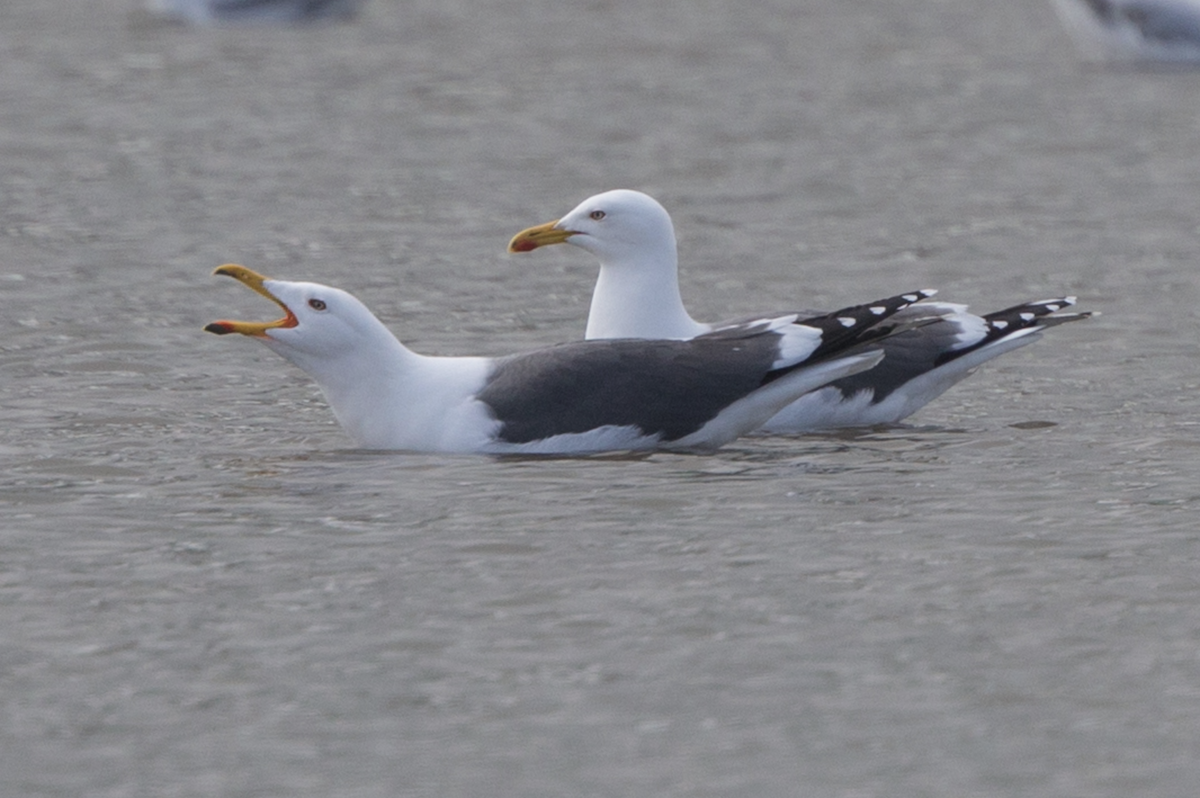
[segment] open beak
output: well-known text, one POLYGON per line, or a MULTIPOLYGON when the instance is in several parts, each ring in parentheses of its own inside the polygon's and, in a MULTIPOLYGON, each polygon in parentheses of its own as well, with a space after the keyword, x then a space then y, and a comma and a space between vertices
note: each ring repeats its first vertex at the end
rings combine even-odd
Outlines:
POLYGON ((267 330, 278 328, 288 328, 297 326, 299 322, 291 310, 265 287, 265 281, 270 279, 243 266, 232 264, 226 264, 219 267, 214 271, 214 275, 223 275, 235 278, 251 289, 273 301, 283 309, 285 317, 272 322, 250 322, 221 320, 208 324, 204 330, 219 335, 238 333, 249 336, 266 337, 267 330))
POLYGON ((521 231, 508 244, 508 252, 528 252, 540 247, 566 242, 571 236, 576 235, 578 231, 556 228, 559 219, 521 231))

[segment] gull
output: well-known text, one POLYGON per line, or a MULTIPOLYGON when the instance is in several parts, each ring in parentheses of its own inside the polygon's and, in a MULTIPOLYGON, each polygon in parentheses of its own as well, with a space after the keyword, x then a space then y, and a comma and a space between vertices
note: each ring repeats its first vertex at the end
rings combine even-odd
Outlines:
MULTIPOLYGON (((991 359, 1037 340, 1046 328, 1092 315, 1060 312, 1076 302, 1072 296, 1023 303, 982 316, 969 313, 965 306, 951 303, 922 303, 904 312, 940 312, 939 319, 880 341, 885 358, 876 368, 836 381, 797 400, 763 425, 762 433, 786 433, 899 423, 991 359)), ((569 243, 595 255, 601 263, 584 334, 588 340, 636 338, 686 340, 728 327, 731 323, 708 324, 693 320, 683 304, 678 281, 676 237, 670 215, 655 199, 638 191, 616 190, 590 197, 562 218, 521 231, 510 241, 509 252, 528 252, 544 246, 569 243)), ((807 312, 798 312, 796 325, 808 324, 807 312)))
POLYGON ((605 340, 574 342, 500 358, 425 356, 406 348, 354 295, 326 285, 271 279, 238 264, 225 264, 214 273, 232 278, 279 305, 285 315, 274 322, 215 321, 204 328, 218 335, 236 333, 258 340, 315 379, 344 431, 362 448, 454 453, 579 454, 618 450, 711 450, 753 430, 800 395, 878 364, 884 355, 873 344, 907 326, 890 320, 929 295, 918 291, 850 308, 797 325, 795 314, 757 319, 756 323, 715 330, 687 341, 605 340))

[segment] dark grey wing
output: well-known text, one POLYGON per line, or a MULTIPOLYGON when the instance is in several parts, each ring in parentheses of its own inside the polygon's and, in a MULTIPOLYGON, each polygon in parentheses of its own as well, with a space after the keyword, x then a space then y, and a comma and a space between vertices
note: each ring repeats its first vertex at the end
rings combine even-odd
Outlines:
POLYGON ((647 435, 659 435, 663 441, 677 440, 697 431, 727 406, 762 386, 772 375, 771 366, 777 356, 779 335, 772 333, 747 338, 680 341, 600 340, 566 344, 500 360, 478 398, 489 406, 502 425, 498 438, 509 443, 525 443, 567 433, 582 433, 605 426, 636 427, 647 435))
POLYGON ((1061 297, 1052 299, 1027 302, 987 314, 982 317, 986 325, 986 332, 981 340, 968 346, 943 353, 937 360, 936 365, 941 365, 1007 337, 1019 331, 1034 328, 1042 329, 1090 317, 1092 312, 1061 313, 1062 309, 1075 305, 1075 297, 1061 297))
MULTIPOLYGON (((863 343, 883 338, 897 331, 897 326, 888 324, 888 320, 897 313, 935 294, 932 290, 920 290, 830 312, 805 315, 795 311, 785 314, 756 316, 730 320, 713 326, 711 331, 700 336, 696 340, 717 338, 730 339, 756 335, 768 330, 778 329, 780 319, 795 317, 794 324, 819 330, 821 334, 818 346, 809 356, 810 361, 827 357, 863 343)), ((927 323, 932 317, 918 323, 927 323)))
MULTIPOLYGON (((911 326, 907 324, 903 326, 890 322, 891 317, 922 300, 933 296, 937 292, 930 290, 918 290, 868 303, 849 307, 829 313, 800 319, 797 323, 809 327, 816 327, 822 331, 821 343, 808 360, 815 360, 842 352, 851 347, 883 339, 911 326)), ((921 324, 931 322, 932 318, 917 322, 921 324)))
POLYGON ((888 338, 878 345, 886 352, 883 361, 871 370, 829 383, 847 398, 862 391, 872 391, 872 403, 880 402, 909 381, 968 354, 1032 328, 1041 329, 1089 317, 1092 313, 1060 313, 1063 309, 1074 304, 1073 296, 1025 303, 984 315, 981 320, 965 314, 958 317, 951 316, 928 325, 909 330, 888 338))
POLYGON ((877 344, 885 353, 883 361, 870 370, 829 383, 829 387, 838 389, 847 399, 863 391, 871 391, 871 403, 878 403, 910 381, 938 367, 940 359, 949 353, 954 346, 961 344, 960 334, 965 332, 965 327, 953 318, 902 332, 877 344))

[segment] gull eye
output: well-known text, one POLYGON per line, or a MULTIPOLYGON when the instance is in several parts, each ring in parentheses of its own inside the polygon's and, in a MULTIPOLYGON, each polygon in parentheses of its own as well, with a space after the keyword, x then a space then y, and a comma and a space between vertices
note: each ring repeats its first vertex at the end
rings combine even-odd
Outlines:
POLYGON ((589 215, 590 219, 598 221, 605 218, 606 214, 603 210, 593 210, 589 215))
POLYGON ((322 311, 326 310, 326 302, 320 299, 314 298, 308 301, 309 307, 313 309, 318 311, 322 311))

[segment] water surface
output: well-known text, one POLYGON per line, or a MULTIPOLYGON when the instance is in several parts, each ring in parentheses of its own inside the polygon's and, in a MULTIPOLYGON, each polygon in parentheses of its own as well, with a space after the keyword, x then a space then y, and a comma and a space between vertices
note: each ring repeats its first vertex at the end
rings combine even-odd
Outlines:
POLYGON ((1197 436, 1199 73, 1083 67, 1046 3, 732 3, 372 2, 355 24, 301 29, 194 30, 159 24, 120 0, 74 3, 19 0, 0 10, 0 309, 0 783, 6 796, 1186 796, 1195 790, 1200 732, 1200 448, 1197 436), (281 277, 324 281, 355 291, 411 346, 427 353, 496 354, 579 337, 595 267, 569 246, 508 257, 507 238, 613 186, 646 189, 669 206, 680 233, 685 298, 697 318, 861 301, 928 285, 981 310, 1063 293, 1104 314, 994 363, 897 429, 739 441, 718 453, 554 459, 378 454, 351 450, 310 381, 262 347, 201 333, 210 319, 273 312, 266 302, 209 273, 229 260, 281 277))

